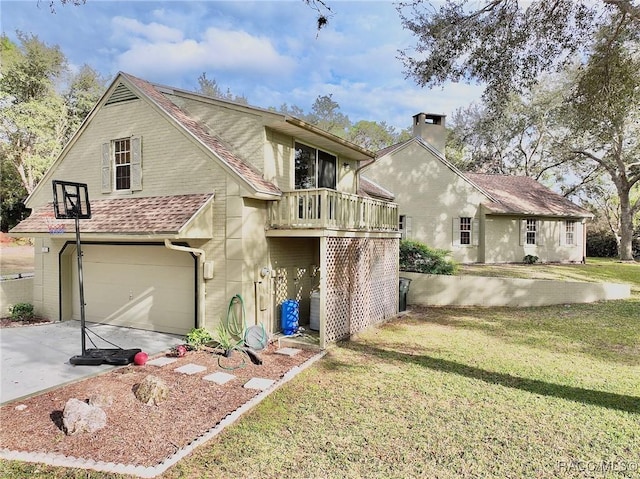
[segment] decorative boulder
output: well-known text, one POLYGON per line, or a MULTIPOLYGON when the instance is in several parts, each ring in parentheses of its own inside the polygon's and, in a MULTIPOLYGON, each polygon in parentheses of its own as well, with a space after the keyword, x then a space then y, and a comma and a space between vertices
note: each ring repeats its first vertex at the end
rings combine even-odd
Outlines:
POLYGON ((111 407, 113 404, 113 396, 97 393, 90 395, 88 400, 88 404, 94 406, 98 407, 103 409, 111 407))
POLYGON ((138 400, 147 405, 158 405, 169 397, 169 387, 163 380, 150 374, 149 376, 145 377, 135 390, 135 395, 138 400))
POLYGON ((72 435, 83 432, 87 432, 92 433, 106 426, 107 417, 105 412, 100 408, 96 406, 90 405, 85 402, 75 398, 71 398, 66 402, 63 414, 63 424, 64 430, 67 435, 72 435))

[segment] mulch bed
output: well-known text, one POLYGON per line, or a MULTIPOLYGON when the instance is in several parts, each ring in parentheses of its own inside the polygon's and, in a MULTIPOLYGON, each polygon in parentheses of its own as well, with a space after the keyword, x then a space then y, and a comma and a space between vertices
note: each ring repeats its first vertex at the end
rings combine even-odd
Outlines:
POLYGON ((264 363, 256 366, 247 359, 244 367, 232 370, 226 368, 239 363, 241 353, 236 352, 228 359, 209 351, 191 351, 171 364, 160 367, 150 365, 138 366, 130 365, 26 399, 7 404, 0 409, 0 448, 16 451, 54 453, 92 460, 150 467, 158 464, 205 433, 260 392, 242 387, 248 380, 255 377, 277 380, 294 367, 300 365, 317 353, 304 350, 291 357, 275 353, 275 344, 259 353, 264 363), (112 399, 112 405, 104 407, 107 417, 107 426, 94 433, 82 433, 72 436, 65 435, 62 426, 62 412, 68 399, 75 398, 85 401, 95 395, 112 399), (157 406, 144 405, 135 397, 134 390, 141 381, 150 374, 164 380, 170 388, 169 398, 157 406), (232 373, 236 378, 223 385, 203 380, 205 376, 216 372, 232 373), (182 374, 173 370, 188 363, 207 367, 206 371, 191 375, 182 374))
POLYGON ((22 327, 25 326, 39 325, 52 323, 52 321, 48 319, 39 317, 35 317, 25 320, 18 321, 14 320, 9 317, 0 318, 0 328, 22 327))

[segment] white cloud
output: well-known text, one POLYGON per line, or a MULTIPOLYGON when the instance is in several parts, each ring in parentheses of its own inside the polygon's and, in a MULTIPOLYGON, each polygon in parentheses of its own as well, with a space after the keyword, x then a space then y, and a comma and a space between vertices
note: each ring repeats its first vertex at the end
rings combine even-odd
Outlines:
POLYGON ((224 30, 217 28, 210 28, 205 32, 204 43, 216 57, 213 63, 227 70, 232 70, 248 68, 250 70, 266 72, 280 72, 286 75, 293 66, 293 61, 277 52, 270 39, 263 37, 257 37, 243 31, 224 30))
POLYGON ((112 18, 112 24, 114 28, 114 35, 122 36, 133 35, 143 38, 152 42, 178 42, 183 39, 183 35, 180 30, 173 28, 154 22, 147 24, 142 23, 135 19, 118 16, 112 18))
POLYGON ((186 74, 191 72, 212 71, 217 78, 220 72, 235 72, 257 77, 261 75, 274 76, 290 74, 295 67, 293 60, 277 51, 269 38, 252 35, 242 30, 227 30, 211 27, 204 32, 201 39, 183 38, 181 31, 155 23, 143 24, 135 20, 118 17, 113 23, 137 35, 129 38, 127 47, 118 56, 116 61, 117 69, 142 76, 147 75, 155 78, 164 74, 180 72, 186 74))

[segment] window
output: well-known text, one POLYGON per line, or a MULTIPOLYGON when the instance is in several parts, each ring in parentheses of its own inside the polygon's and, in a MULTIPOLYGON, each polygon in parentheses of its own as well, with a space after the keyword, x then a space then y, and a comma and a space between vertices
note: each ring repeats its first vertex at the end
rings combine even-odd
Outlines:
POLYGON ((131 161, 130 138, 125 138, 127 139, 115 140, 114 143, 115 186, 116 190, 130 190, 131 170, 131 161))
POLYGON ((408 216, 404 215, 399 215, 399 231, 401 234, 401 239, 410 239, 411 235, 412 218, 408 216))
POLYGON ((526 219, 526 244, 531 245, 536 245, 536 238, 537 228, 536 230, 537 223, 535 219, 526 219))
POLYGON ((543 225, 543 221, 533 218, 529 218, 525 219, 522 219, 520 223, 520 245, 536 245, 541 246, 544 244, 543 225))
POLYGON ((460 245, 471 245, 471 239, 472 219, 469 217, 460 217, 460 245))
POLYGON ((574 221, 566 221, 565 224, 565 244, 568 245, 575 245, 576 243, 576 235, 575 237, 576 230, 575 226, 576 222, 574 221))
POLYGON ((471 217, 455 217, 453 220, 453 246, 457 247, 462 246, 479 246, 479 220, 471 217))
POLYGON ((113 191, 136 191, 142 189, 142 154, 141 137, 133 136, 132 137, 113 140, 102 145, 102 193, 109 193, 113 191))
POLYGON ((336 171, 337 157, 328 153, 297 142, 295 144, 295 189, 331 188, 336 189, 336 171))

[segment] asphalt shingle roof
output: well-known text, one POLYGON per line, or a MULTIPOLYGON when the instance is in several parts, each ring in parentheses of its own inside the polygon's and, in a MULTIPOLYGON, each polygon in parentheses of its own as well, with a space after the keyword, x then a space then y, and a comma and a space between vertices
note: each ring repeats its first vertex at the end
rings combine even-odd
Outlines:
MULTIPOLYGON (((128 198, 100 199, 90 202, 92 218, 80 220, 80 230, 84 233, 147 234, 177 234, 196 213, 206 204, 213 194, 191 194, 187 195, 128 198)), ((66 233, 76 232, 74 219, 55 220, 51 202, 34 210, 30 216, 12 229, 10 233, 49 233, 49 227, 62 227, 66 233)))
POLYGON ((264 179, 260 171, 236 156, 219 138, 209 132, 206 127, 192 118, 151 83, 126 73, 120 74, 133 84, 157 105, 216 154, 227 165, 250 184, 259 192, 274 195, 281 195, 281 190, 272 183, 264 179))
POLYGON ((385 189, 381 186, 373 181, 361 175, 360 176, 359 187, 357 193, 362 196, 367 196, 384 200, 391 201, 395 200, 395 195, 391 192, 385 189))
POLYGON ((575 204, 569 200, 547 188, 531 177, 467 173, 463 173, 465 177, 490 195, 495 201, 490 201, 484 204, 491 212, 501 214, 520 214, 552 216, 592 217, 591 213, 575 204))

